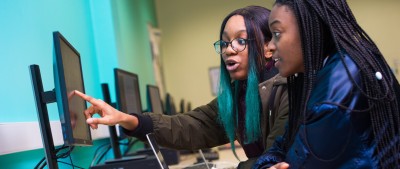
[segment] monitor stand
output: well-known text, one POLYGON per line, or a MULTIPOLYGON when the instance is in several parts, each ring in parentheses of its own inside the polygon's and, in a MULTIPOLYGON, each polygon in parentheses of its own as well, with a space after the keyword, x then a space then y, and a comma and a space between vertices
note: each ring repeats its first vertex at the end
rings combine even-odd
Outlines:
POLYGON ((57 158, 51 130, 47 107, 47 104, 50 103, 56 102, 56 98, 54 90, 50 91, 44 91, 43 86, 39 65, 30 65, 29 67, 30 69, 31 79, 34 92, 34 96, 38 115, 39 125, 41 133, 43 145, 45 150, 46 162, 50 169, 58 169, 57 158))

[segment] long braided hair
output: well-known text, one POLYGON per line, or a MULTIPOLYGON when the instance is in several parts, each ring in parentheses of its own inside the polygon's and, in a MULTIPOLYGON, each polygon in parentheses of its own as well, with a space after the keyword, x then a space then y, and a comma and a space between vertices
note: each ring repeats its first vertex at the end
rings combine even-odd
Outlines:
POLYGON ((381 168, 394 168, 400 166, 400 127, 399 108, 400 90, 399 83, 374 42, 358 24, 347 3, 346 0, 277 0, 275 5, 287 5, 294 13, 298 22, 301 37, 304 60, 304 73, 288 77, 289 107, 290 114, 289 119, 289 140, 286 145, 286 149, 292 142, 295 134, 300 124, 299 118, 305 115, 306 106, 312 89, 315 84, 316 72, 322 68, 325 57, 333 52, 338 52, 345 67, 347 73, 353 84, 357 87, 361 94, 367 98, 372 128, 376 144, 375 153, 381 168), (357 85, 351 76, 344 60, 344 50, 355 63, 356 63, 360 71, 361 79, 363 86, 357 85), (376 76, 377 71, 381 73, 383 78, 379 81, 376 76))
POLYGON ((219 119, 223 126, 231 143, 233 151, 234 149, 233 143, 235 140, 235 135, 238 125, 239 97, 245 97, 246 112, 245 113, 245 143, 251 143, 258 140, 261 135, 260 126, 261 104, 258 89, 258 85, 263 78, 262 74, 265 70, 266 61, 264 57, 264 43, 271 41, 271 34, 268 25, 268 21, 270 10, 259 6, 246 6, 248 7, 241 8, 234 11, 225 17, 221 26, 220 33, 220 39, 222 39, 223 31, 228 20, 235 15, 240 15, 244 18, 248 39, 252 39, 247 43, 249 64, 247 82, 241 82, 231 79, 221 55, 220 74, 220 85, 218 99, 219 119), (245 96, 239 96, 239 90, 244 88, 246 89, 245 96))

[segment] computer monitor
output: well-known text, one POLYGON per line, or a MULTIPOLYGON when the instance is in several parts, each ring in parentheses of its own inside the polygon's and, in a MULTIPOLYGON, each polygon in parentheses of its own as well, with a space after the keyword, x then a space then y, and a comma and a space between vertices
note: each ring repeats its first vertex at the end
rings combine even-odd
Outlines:
POLYGON ((148 111, 151 112, 160 114, 164 114, 164 112, 161 97, 159 92, 159 88, 156 86, 152 85, 148 85, 146 86, 147 98, 148 111))
POLYGON ((142 109, 140 93, 138 75, 118 68, 114 68, 115 82, 116 89, 117 103, 117 108, 121 111, 125 113, 131 114, 133 113, 138 114, 142 114, 142 109))
POLYGON ((191 102, 188 102, 186 108, 187 108, 187 112, 192 110, 191 102))
POLYGON ((185 103, 184 99, 181 99, 180 104, 179 108, 180 106, 180 111, 178 112, 182 113, 185 113, 186 109, 185 108, 185 103))
POLYGON ((57 102, 64 139, 64 144, 69 145, 91 145, 92 143, 91 135, 89 126, 86 122, 85 116, 83 113, 87 108, 86 101, 78 96, 72 95, 74 90, 78 90, 85 93, 84 87, 80 55, 76 49, 58 32, 54 32, 53 37, 55 53, 54 58, 54 71, 55 91, 57 102))
POLYGON ((169 115, 175 115, 177 113, 173 97, 168 93, 167 92, 165 101, 166 105, 166 114, 169 115))
POLYGON ((86 123, 86 119, 82 112, 86 109, 86 101, 72 94, 75 89, 84 92, 84 87, 81 64, 80 55, 74 47, 58 32, 53 32, 54 52, 54 62, 53 67, 54 75, 55 89, 48 91, 44 91, 40 70, 39 66, 34 64, 29 66, 30 68, 31 79, 38 116, 40 130, 46 158, 46 163, 40 163, 42 168, 47 163, 49 169, 58 169, 57 158, 57 151, 55 148, 51 131, 50 122, 47 108, 47 104, 57 102, 60 119, 62 127, 63 137, 65 146, 82 145, 92 145, 92 140, 89 127, 86 123))
MULTIPOLYGON (((119 145, 119 139, 117 133, 116 127, 114 126, 109 126, 110 142, 110 144, 113 150, 113 154, 115 159, 118 159, 122 157, 122 156, 119 145)), ((116 106, 114 105, 116 104, 112 103, 110 93, 109 87, 107 83, 102 83, 101 85, 103 97, 103 100, 108 104, 114 107, 116 106)))

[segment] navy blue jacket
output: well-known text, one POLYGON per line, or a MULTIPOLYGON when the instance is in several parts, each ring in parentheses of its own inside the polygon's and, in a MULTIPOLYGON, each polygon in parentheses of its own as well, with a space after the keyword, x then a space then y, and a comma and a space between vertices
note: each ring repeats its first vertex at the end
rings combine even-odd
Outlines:
POLYGON ((374 155, 374 148, 376 145, 373 140, 373 136, 370 119, 368 111, 359 112, 354 110, 366 110, 368 104, 366 100, 360 92, 359 88, 362 88, 359 69, 350 57, 345 56, 344 60, 354 81, 350 79, 346 72, 345 66, 341 60, 339 53, 327 58, 324 66, 317 74, 316 84, 311 93, 307 106, 307 111, 305 117, 299 117, 302 122, 294 138, 294 140, 287 150, 284 149, 283 142, 286 138, 286 134, 282 137, 277 139, 272 147, 262 156, 258 159, 253 168, 267 168, 279 162, 285 162, 289 164, 291 169, 303 168, 334 169, 345 169, 349 168, 353 169, 362 168, 378 168, 378 161, 374 155))

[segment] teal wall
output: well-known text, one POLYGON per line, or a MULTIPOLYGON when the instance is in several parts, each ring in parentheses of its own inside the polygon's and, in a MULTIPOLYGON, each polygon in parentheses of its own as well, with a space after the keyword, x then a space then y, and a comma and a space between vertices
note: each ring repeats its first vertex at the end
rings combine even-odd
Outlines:
MULTIPOLYGON (((155 84, 153 69, 151 62, 152 58, 150 43, 147 28, 147 24, 150 24, 155 27, 157 26, 154 5, 154 1, 138 0, 124 0, 122 1, 118 0, 113 2, 114 18, 118 18, 115 25, 117 43, 118 63, 121 68, 131 72, 134 72, 138 74, 141 91, 145 91, 145 84, 155 84), (131 6, 135 6, 134 10, 131 6)), ((143 108, 147 107, 144 101, 146 97, 145 92, 141 92, 141 95, 143 108)))
MULTIPOLYGON (((64 36, 78 51, 81 55, 81 59, 86 93, 97 98, 102 98, 100 83, 109 83, 113 101, 115 98, 113 69, 116 67, 139 74, 142 102, 145 109, 145 84, 154 84, 154 77, 151 65, 151 49, 147 31, 147 24, 157 25, 153 0, 51 0, 1 0, 0 5, 0 97, 0 123, 12 123, 37 121, 37 117, 28 67, 32 64, 36 64, 40 66, 45 90, 50 90, 54 88, 53 68, 53 50, 52 31, 60 31, 64 36)), ((44 156, 43 149, 38 149, 0 156, 1 168, 32 168, 44 156)), ((95 149, 99 145, 109 140, 103 139, 94 142, 94 146, 76 148, 71 155, 75 164, 85 168, 89 166, 95 149)), ((48 105, 50 120, 58 120, 57 104, 53 103, 48 105)), ((61 168, 70 168, 70 167, 60 164, 61 168)))

